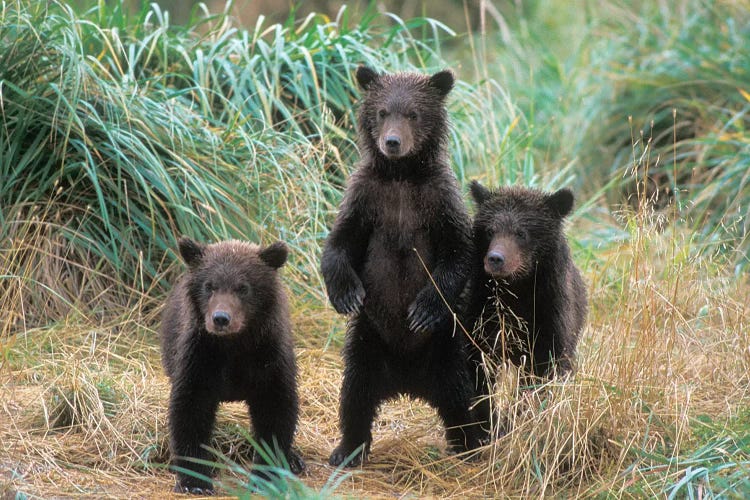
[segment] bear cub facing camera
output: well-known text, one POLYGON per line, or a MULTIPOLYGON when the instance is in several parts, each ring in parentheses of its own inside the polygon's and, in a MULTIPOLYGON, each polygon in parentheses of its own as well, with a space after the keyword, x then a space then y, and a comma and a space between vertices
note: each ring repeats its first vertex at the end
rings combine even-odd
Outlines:
MULTIPOLYGON (((219 403, 225 401, 243 401, 247 404, 256 440, 284 453, 293 472, 301 471, 305 464, 291 449, 298 417, 297 374, 287 302, 277 271, 287 260, 287 248, 283 242, 277 242, 263 248, 251 243, 233 240, 204 245, 187 238, 180 238, 178 251, 189 268, 179 280, 168 297, 162 317, 161 338, 162 363, 171 382, 168 422, 173 465, 210 477, 211 468, 190 459, 215 460, 203 446, 208 445, 219 403)), ((178 470, 175 491, 193 493, 211 493, 213 484, 178 470)), ((255 464, 265 464, 260 453, 255 453, 255 464)))
MULTIPOLYGON (((551 193, 515 186, 490 191, 475 180, 471 185, 471 194, 477 206, 473 227, 474 251, 473 272, 470 281, 466 324, 471 326, 476 344, 473 349, 471 368, 475 373, 480 392, 487 396, 490 390, 481 361, 482 352, 497 364, 509 361, 531 376, 548 377, 554 374, 564 375, 572 370, 578 338, 583 327, 587 309, 586 289, 579 271, 571 258, 569 246, 563 232, 563 221, 573 208, 574 197, 570 190, 564 189, 551 193)), ((479 404, 478 412, 486 423, 490 411, 488 397, 479 404)))
POLYGON ((339 410, 342 439, 330 456, 329 463, 336 466, 350 458, 348 465, 356 465, 366 458, 372 441, 371 427, 381 403, 402 393, 420 398, 436 408, 446 427, 446 439, 451 451, 462 452, 478 447, 480 436, 470 408, 474 393, 466 359, 466 337, 455 327, 451 310, 465 286, 470 264, 470 220, 455 176, 449 165, 446 148, 448 125, 445 101, 455 81, 451 71, 441 71, 430 76, 413 73, 380 74, 362 65, 355 75, 363 94, 358 116, 358 138, 362 158, 350 179, 322 255, 321 268, 330 301, 338 313, 350 315, 343 354, 345 363, 339 410))

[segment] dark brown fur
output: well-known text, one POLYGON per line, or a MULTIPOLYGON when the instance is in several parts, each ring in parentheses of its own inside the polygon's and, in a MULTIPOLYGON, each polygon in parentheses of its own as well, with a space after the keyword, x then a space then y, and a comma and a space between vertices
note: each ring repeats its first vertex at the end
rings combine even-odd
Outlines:
MULTIPOLYGON (((520 187, 503 187, 491 192, 475 181, 470 188, 477 207, 473 228, 475 254, 466 316, 468 325, 472 325, 475 340, 480 349, 474 349, 472 357, 479 379, 480 390, 486 394, 489 390, 480 361, 482 351, 499 364, 506 360, 523 367, 526 373, 536 376, 550 377, 553 373, 564 374, 572 370, 578 338, 583 327, 587 308, 586 290, 579 271, 572 260, 568 244, 563 232, 563 221, 573 207, 573 195, 567 188, 551 193, 520 187)), ((480 412, 486 419, 489 409, 486 404, 480 412)))
MULTIPOLYGON (((284 454, 294 470, 301 470, 303 463, 291 450, 298 414, 298 401, 296 385, 296 369, 287 300, 276 270, 286 262, 287 248, 281 241, 264 248, 243 241, 226 241, 204 246, 184 237, 179 242, 180 253, 189 268, 176 284, 167 301, 162 319, 161 342, 163 366, 172 384, 169 409, 169 423, 173 464, 209 476, 210 468, 186 458, 210 459, 211 455, 202 447, 208 444, 219 403, 223 401, 245 401, 248 406, 256 439, 278 449, 284 454)), ((211 491, 212 484, 178 471, 176 491, 199 492, 211 491)), ((264 462, 256 452, 256 462, 264 462)))
POLYGON ((370 68, 360 67, 356 77, 364 92, 359 115, 359 139, 362 158, 357 170, 350 179, 333 228, 327 240, 321 265, 330 301, 339 313, 352 315, 344 348, 345 368, 341 395, 340 418, 343 439, 330 458, 330 464, 339 465, 361 445, 360 452, 349 464, 354 465, 367 455, 371 441, 371 425, 381 402, 403 392, 424 399, 436 407, 446 426, 449 445, 456 451, 472 449, 478 445, 468 408, 472 394, 466 366, 465 337, 455 333, 451 312, 444 299, 453 307, 467 279, 470 251, 470 222, 454 175, 447 163, 445 147, 447 123, 444 101, 453 84, 453 75, 446 70, 431 76, 408 73, 378 75, 370 68))

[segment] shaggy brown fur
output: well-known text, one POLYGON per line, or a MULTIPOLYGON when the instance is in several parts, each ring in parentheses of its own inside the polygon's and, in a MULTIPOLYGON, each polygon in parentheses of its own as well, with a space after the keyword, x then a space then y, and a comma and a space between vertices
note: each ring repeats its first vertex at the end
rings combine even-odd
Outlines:
MULTIPOLYGON (((276 448, 285 455, 296 473, 305 466, 291 449, 298 413, 296 366, 286 297, 276 272, 286 261, 288 248, 280 241, 264 248, 243 241, 225 241, 205 246, 185 237, 179 240, 179 252, 189 268, 176 284, 167 301, 162 320, 161 340, 163 366, 172 383, 169 408, 169 423, 173 464, 209 476, 211 468, 188 459, 212 459, 203 446, 208 444, 219 403, 223 401, 246 401, 249 410, 256 440, 276 448)), ((194 493, 210 491, 213 484, 178 471, 176 490, 194 493)), ((263 463, 260 453, 255 453, 256 463, 263 463)))
MULTIPOLYGON (((572 260, 568 244, 563 232, 563 221, 573 207, 573 195, 567 188, 551 193, 520 187, 502 187, 492 192, 474 181, 470 190, 478 208, 473 227, 475 253, 465 324, 473 326, 474 336, 478 347, 498 363, 508 360, 534 376, 550 376, 554 369, 559 375, 572 371, 577 341, 584 324, 587 307, 586 289, 579 271, 572 260)), ((479 349, 472 351, 473 366, 479 378, 479 389, 486 395, 489 390, 485 379, 479 349)), ((490 408, 486 404, 480 412, 486 420, 490 408)))
POLYGON ((408 73, 379 75, 369 68, 360 67, 356 77, 364 93, 359 115, 359 140, 362 157, 357 171, 352 175, 322 257, 322 271, 331 303, 338 312, 351 315, 344 352, 345 366, 340 405, 342 440, 329 459, 334 466, 353 455, 352 466, 367 456, 372 438, 371 425, 381 402, 401 393, 425 399, 437 409, 446 426, 446 438, 453 451, 473 450, 479 443, 469 410, 472 391, 466 363, 465 338, 454 330, 453 318, 444 298, 452 308, 466 282, 470 253, 470 222, 454 175, 447 163, 446 150, 447 119, 444 102, 453 85, 453 74, 445 70, 431 76, 408 73))

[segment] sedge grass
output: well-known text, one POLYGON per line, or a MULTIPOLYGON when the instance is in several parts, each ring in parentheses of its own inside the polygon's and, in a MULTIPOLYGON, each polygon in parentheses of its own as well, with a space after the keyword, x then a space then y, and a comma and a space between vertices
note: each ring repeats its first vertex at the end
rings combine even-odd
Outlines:
POLYGON ((675 215, 689 222, 706 243, 708 253, 719 247, 741 273, 748 264, 747 214, 748 198, 748 123, 750 59, 743 48, 750 34, 750 5, 746 2, 707 2, 700 0, 681 0, 677 2, 573 2, 565 9, 545 9, 532 17, 512 16, 515 37, 489 32, 477 41, 477 72, 497 79, 510 93, 535 136, 533 154, 537 160, 559 165, 575 162, 573 185, 592 196, 608 185, 603 195, 610 206, 645 202, 662 210, 667 218, 675 215), (634 179, 643 179, 645 170, 650 197, 640 199, 634 179), (634 147, 641 161, 633 165, 634 147), (634 168, 642 172, 634 176, 629 173, 634 168))

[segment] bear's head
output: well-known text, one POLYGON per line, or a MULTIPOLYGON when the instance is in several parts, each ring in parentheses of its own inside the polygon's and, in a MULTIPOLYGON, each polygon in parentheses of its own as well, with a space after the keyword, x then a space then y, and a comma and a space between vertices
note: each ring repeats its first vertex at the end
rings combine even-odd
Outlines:
POLYGON ((363 97, 359 113, 359 121, 360 139, 363 147, 390 160, 396 160, 420 155, 426 151, 439 151, 447 135, 447 114, 445 108, 445 99, 454 84, 454 74, 449 70, 441 71, 430 76, 413 73, 379 74, 369 67, 360 66, 356 73, 356 79, 363 92, 363 97))
POLYGON ((573 207, 574 198, 570 189, 562 189, 552 193, 517 186, 501 187, 494 191, 489 190, 474 180, 471 185, 471 194, 477 206, 477 212, 473 227, 475 247, 482 261, 484 272, 490 277, 503 279, 511 282, 532 275, 537 264, 559 245, 563 229, 563 221, 573 207))
POLYGON ((278 296, 279 288, 276 271, 286 262, 288 251, 284 242, 276 242, 264 248, 249 242, 230 240, 207 245, 199 243, 189 238, 183 237, 178 241, 179 253, 189 268, 188 287, 190 300, 207 333, 219 335, 231 335, 244 331, 261 314, 267 311, 278 296))

